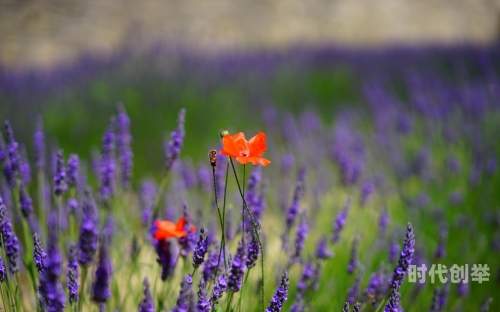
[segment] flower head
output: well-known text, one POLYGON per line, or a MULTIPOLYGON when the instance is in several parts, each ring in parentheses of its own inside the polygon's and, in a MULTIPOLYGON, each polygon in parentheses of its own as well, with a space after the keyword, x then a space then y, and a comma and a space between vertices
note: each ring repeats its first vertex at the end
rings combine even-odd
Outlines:
POLYGON ((266 166, 272 162, 264 158, 260 157, 266 150, 266 136, 263 132, 259 132, 258 134, 247 141, 245 137, 244 133, 240 132, 232 136, 228 134, 222 137, 223 148, 220 153, 227 156, 234 157, 239 163, 244 164, 249 162, 254 165, 259 164, 266 166))
MULTIPOLYGON (((185 218, 181 217, 175 225, 172 221, 166 220, 161 221, 157 219, 154 224, 157 228, 154 234, 154 238, 158 240, 163 240, 169 238, 175 237, 179 238, 183 237, 187 235, 187 231, 184 230, 185 218)), ((190 230, 193 232, 195 231, 195 227, 193 225, 190 230)))
POLYGON ((148 279, 146 276, 143 281, 144 287, 144 296, 142 301, 139 306, 139 312, 153 312, 155 311, 154 307, 154 303, 151 292, 150 288, 150 284, 148 279))

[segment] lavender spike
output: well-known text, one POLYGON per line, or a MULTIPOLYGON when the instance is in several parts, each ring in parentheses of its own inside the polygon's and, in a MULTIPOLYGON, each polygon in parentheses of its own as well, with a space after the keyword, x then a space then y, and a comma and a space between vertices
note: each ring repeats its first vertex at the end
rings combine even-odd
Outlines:
POLYGON ((346 203, 344 207, 337 217, 333 227, 333 234, 331 240, 332 243, 337 243, 340 239, 341 232, 345 225, 347 220, 347 216, 351 205, 352 200, 353 199, 349 196, 346 203))
POLYGON ((282 276, 280 284, 271 300, 270 299, 270 304, 266 310, 266 312, 280 312, 284 303, 287 299, 288 298, 289 278, 287 270, 285 270, 282 276))
POLYGON ((175 130, 171 134, 171 140, 165 143, 165 166, 167 170, 171 169, 173 164, 178 157, 182 148, 185 134, 184 126, 186 110, 185 109, 181 109, 178 116, 177 121, 177 126, 175 130))
POLYGON ((144 289, 144 296, 142 301, 139 307, 139 312, 155 312, 154 304, 154 300, 153 300, 150 288, 150 284, 148 279, 146 276, 143 281, 144 289))

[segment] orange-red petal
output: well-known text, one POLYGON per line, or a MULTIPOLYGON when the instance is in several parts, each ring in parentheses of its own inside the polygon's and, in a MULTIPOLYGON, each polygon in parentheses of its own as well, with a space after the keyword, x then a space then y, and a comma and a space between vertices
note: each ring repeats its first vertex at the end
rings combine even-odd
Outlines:
POLYGON ((184 227, 185 222, 185 218, 183 217, 181 217, 178 221, 176 225, 175 226, 175 230, 180 231, 182 231, 184 227))
POLYGON ((266 136, 263 132, 259 132, 259 133, 250 139, 248 143, 249 147, 249 155, 247 156, 253 157, 257 157, 263 155, 265 152, 267 147, 266 142, 266 136))
POLYGON ((254 165, 259 164, 263 166, 266 166, 270 164, 272 162, 267 159, 259 157, 236 157, 236 161, 237 161, 242 164, 245 164, 249 162, 253 164, 254 165))

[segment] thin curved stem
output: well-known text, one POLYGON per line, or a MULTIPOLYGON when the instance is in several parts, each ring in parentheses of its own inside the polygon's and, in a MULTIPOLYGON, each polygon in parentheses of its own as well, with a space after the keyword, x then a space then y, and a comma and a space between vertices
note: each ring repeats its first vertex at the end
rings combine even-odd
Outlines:
POLYGON ((261 308, 263 312, 264 310, 264 302, 265 284, 264 280, 265 276, 264 271, 264 249, 261 240, 260 235, 258 230, 258 226, 250 211, 245 199, 243 195, 242 189, 239 181, 237 175, 233 160, 231 157, 229 157, 233 171, 237 184, 240 194, 244 203, 244 207, 246 208, 247 212, 249 215, 253 225, 258 241, 261 251, 261 272, 262 276, 261 283, 261 308))
MULTIPOLYGON (((227 266, 225 254, 225 215, 227 188, 228 177, 229 167, 229 160, 228 160, 226 168, 226 173, 224 190, 223 203, 223 207, 221 223, 222 236, 219 253, 217 265, 214 280, 214 284, 216 283, 220 264, 221 253, 223 255, 224 263, 224 269, 227 270, 227 266)), ((215 170, 214 173, 214 189, 215 187, 215 182, 216 184, 215 177, 215 170)))

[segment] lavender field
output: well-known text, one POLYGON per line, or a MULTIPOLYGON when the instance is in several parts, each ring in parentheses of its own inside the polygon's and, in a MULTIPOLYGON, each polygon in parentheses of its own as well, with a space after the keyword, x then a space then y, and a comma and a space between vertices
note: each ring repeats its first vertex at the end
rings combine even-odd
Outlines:
POLYGON ((497 166, 500 153, 500 45, 484 47, 471 46, 353 50, 329 47, 295 47, 283 51, 231 52, 208 55, 176 47, 160 46, 138 53, 126 49, 107 58, 86 55, 77 61, 48 70, 17 71, 0 69, 0 119, 4 122, 0 139, 0 223, 1 231, 0 288, 1 308, 6 311, 443 311, 499 311, 500 275, 500 173, 497 166))

